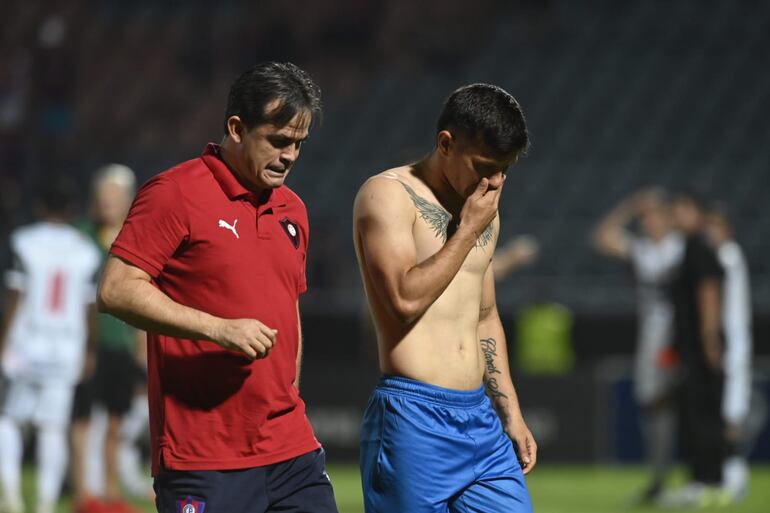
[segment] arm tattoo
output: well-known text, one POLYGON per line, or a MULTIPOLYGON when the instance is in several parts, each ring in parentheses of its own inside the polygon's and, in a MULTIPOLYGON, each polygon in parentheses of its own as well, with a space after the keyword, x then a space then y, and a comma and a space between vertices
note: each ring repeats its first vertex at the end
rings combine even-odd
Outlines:
POLYGON ((492 223, 490 223, 481 234, 477 239, 475 247, 481 247, 485 246, 492 241, 493 237, 493 232, 492 223))
MULTIPOLYGON (((420 216, 431 228, 437 237, 440 237, 443 243, 446 243, 448 236, 448 231, 452 216, 444 209, 420 196, 407 184, 399 180, 399 181, 408 193, 420 216)), ((485 246, 493 240, 493 230, 491 222, 478 237, 474 247, 480 247, 485 246)))
POLYGON ((497 367, 494 360, 497 355, 497 344, 494 338, 480 339, 481 346, 485 359, 485 374, 484 379, 487 390, 493 400, 500 398, 506 398, 508 397, 499 390, 499 385, 496 378, 493 376, 496 374, 502 374, 500 370, 497 367))

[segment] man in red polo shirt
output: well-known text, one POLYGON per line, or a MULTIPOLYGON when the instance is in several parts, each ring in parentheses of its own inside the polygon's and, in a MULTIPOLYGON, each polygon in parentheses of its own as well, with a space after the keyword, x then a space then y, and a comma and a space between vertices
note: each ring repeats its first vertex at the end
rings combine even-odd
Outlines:
POLYGON ((139 192, 123 228, 112 247, 99 290, 99 308, 147 331, 150 410, 156 501, 159 513, 260 513, 272 511, 318 513, 337 512, 321 446, 315 438, 298 391, 301 348, 298 296, 306 290, 305 265, 309 222, 304 204, 284 183, 315 118, 320 115, 320 90, 306 73, 290 63, 264 63, 244 72, 231 86, 225 118, 225 136, 221 146, 209 144, 201 157, 183 163, 149 180, 139 192))

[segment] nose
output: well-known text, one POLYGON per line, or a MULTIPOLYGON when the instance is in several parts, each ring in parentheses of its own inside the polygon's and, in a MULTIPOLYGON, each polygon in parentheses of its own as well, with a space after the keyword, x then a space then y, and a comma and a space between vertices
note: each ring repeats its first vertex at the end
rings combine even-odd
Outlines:
POLYGON ((489 183, 492 188, 497 188, 503 185, 504 179, 504 172, 499 171, 488 177, 489 183))
POLYGON ((291 144, 282 150, 280 157, 280 159, 285 166, 288 167, 294 163, 298 157, 299 153, 299 147, 295 144, 291 144))

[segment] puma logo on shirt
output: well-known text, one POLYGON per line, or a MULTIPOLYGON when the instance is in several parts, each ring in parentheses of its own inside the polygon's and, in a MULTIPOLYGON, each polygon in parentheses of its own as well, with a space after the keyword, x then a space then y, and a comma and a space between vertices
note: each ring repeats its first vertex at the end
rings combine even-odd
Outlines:
POLYGON ((238 221, 239 220, 235 219, 232 225, 221 219, 218 222, 218 226, 221 228, 225 228, 229 230, 234 234, 237 239, 239 239, 239 235, 235 227, 238 221))

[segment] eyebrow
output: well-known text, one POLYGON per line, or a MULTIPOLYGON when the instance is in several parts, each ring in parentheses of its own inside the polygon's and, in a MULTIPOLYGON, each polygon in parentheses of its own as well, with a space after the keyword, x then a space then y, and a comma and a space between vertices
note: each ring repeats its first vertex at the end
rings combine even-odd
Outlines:
POLYGON ((288 144, 306 141, 309 137, 309 132, 304 138, 298 138, 292 137, 288 135, 282 134, 273 134, 267 137, 272 141, 279 142, 285 142, 288 144))
POLYGON ((511 164, 505 161, 498 161, 488 160, 474 159, 473 163, 475 167, 485 169, 499 168, 503 168, 507 169, 511 164))

